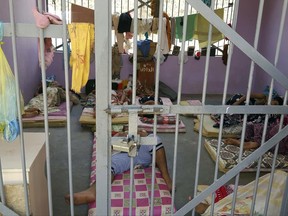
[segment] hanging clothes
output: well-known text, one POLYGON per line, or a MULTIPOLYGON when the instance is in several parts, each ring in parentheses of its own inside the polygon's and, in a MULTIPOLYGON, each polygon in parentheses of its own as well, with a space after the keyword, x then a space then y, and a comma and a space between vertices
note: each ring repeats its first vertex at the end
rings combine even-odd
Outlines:
MULTIPOLYGON (((207 47, 208 41, 209 26, 210 24, 201 14, 197 14, 196 22, 195 26, 193 39, 194 39, 199 41, 199 46, 200 48, 207 47)), ((218 29, 213 26, 212 29, 211 45, 212 44, 224 38, 224 36, 218 29)), ((224 12, 224 8, 222 8, 214 11, 216 15, 218 15, 223 21, 224 12)))
MULTIPOLYGON (((192 40, 194 34, 195 24, 197 23, 196 18, 197 20, 197 14, 193 14, 191 15, 187 15, 187 22, 186 37, 186 41, 191 40, 192 40)), ((184 17, 176 17, 175 20, 176 29, 175 30, 175 37, 181 41, 182 41, 183 37, 183 33, 184 17)))
POLYGON ((171 29, 170 18, 166 12, 163 12, 163 17, 166 18, 166 31, 168 43, 169 51, 171 48, 171 29))
POLYGON ((73 23, 68 25, 68 29, 71 41, 72 52, 70 58, 70 65, 72 69, 72 83, 71 88, 77 93, 81 92, 81 88, 85 86, 88 80, 90 69, 90 57, 92 50, 94 46, 94 24, 86 23, 73 23))
MULTIPOLYGON (((16 139, 20 132, 18 117, 17 94, 16 85, 16 81, 9 64, 3 51, 1 47, 2 42, 0 40, 0 138, 10 142, 16 139)), ((20 96, 20 109, 23 113, 24 101, 21 92, 19 92, 20 96)))
POLYGON ((114 28, 117 41, 118 47, 119 54, 120 53, 124 53, 124 35, 123 33, 119 33, 118 31, 119 19, 119 14, 116 13, 112 15, 112 20, 114 28))

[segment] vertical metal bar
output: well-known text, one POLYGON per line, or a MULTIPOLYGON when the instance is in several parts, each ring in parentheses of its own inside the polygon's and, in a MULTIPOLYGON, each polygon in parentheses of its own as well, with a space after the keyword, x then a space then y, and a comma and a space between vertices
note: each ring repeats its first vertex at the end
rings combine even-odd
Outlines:
POLYGON ((27 180, 25 152, 25 148, 23 134, 22 118, 21 107, 20 91, 19 82, 18 60, 17 58, 16 39, 16 33, 14 15, 14 8, 13 1, 9 0, 9 8, 10 18, 12 30, 12 48, 13 58, 14 74, 16 83, 15 88, 16 86, 17 98, 18 113, 19 123, 19 127, 20 131, 19 135, 20 137, 21 157, 22 170, 23 178, 24 193, 26 210, 26 215, 29 215, 30 213, 29 201, 28 194, 27 180))
MULTIPOLYGON (((158 37, 157 42, 158 40, 156 52, 157 58, 156 65, 155 84, 155 104, 157 104, 159 96, 159 84, 160 64, 160 52, 161 50, 160 45, 161 39, 163 32, 162 33, 163 23, 163 12, 164 0, 160 0, 159 9, 158 37)), ((153 146, 152 163, 152 173, 151 180, 152 178, 151 185, 151 190, 150 209, 151 215, 155 214, 154 213, 154 194, 155 180, 155 176, 156 156, 156 145, 153 146)), ((157 116, 155 113, 154 115, 153 132, 156 137, 157 134, 157 116)))
MULTIPOLYGON (((222 101, 222 105, 225 105, 227 96, 227 91, 228 87, 229 79, 231 64, 231 60, 233 55, 234 45, 233 43, 230 43, 229 48, 229 52, 226 69, 224 85, 223 96, 222 101)), ((220 153, 220 149, 222 138, 223 130, 224 114, 221 114, 220 123, 219 133, 217 147, 217 155, 215 163, 214 178, 214 183, 218 178, 219 158, 220 153)), ((233 23, 232 27, 234 30, 236 29, 238 13, 239 5, 239 1, 237 1, 234 9, 235 11, 235 13, 233 15, 233 20, 235 20, 233 23)), ((215 213, 214 212, 214 203, 215 193, 213 193, 212 196, 211 210, 211 214, 215 213)))
MULTIPOLYGON (((44 31, 43 29, 39 29, 40 50, 41 64, 42 85, 43 91, 43 96, 44 116, 45 137, 46 156, 47 166, 47 172, 48 192, 49 210, 49 214, 52 216, 53 214, 52 194, 51 179, 50 151, 49 134, 48 115, 47 94, 46 75, 46 71, 44 55, 44 31)), ((38 7, 39 11, 42 11, 42 1, 38 0, 38 7)))
POLYGON ((171 15, 173 18, 174 14, 174 0, 172 0, 172 8, 171 15))
MULTIPOLYGON (((179 136, 179 114, 177 114, 176 117, 176 122, 175 126, 176 128, 175 132, 174 145, 173 167, 172 180, 172 198, 171 207, 172 213, 174 209, 175 197, 175 189, 177 165, 178 140, 179 136)), ((185 50, 183 48, 180 50, 181 62, 180 60, 179 73, 178 86, 177 103, 179 106, 181 99, 181 94, 183 77, 184 63, 184 54, 185 50)), ((182 47, 185 47, 187 30, 188 16, 188 4, 185 0, 184 11, 183 28, 182 43, 182 47)))
MULTIPOLYGON (((254 42, 254 46, 257 50, 258 44, 258 42, 260 31, 262 16, 263 12, 264 2, 265 1, 261 0, 259 4, 257 22, 255 36, 254 42)), ((253 194, 253 198, 251 206, 251 210, 250 215, 252 216, 254 211, 256 199, 257 194, 258 186, 260 171, 262 157, 261 155, 258 161, 258 164, 255 181, 253 194)), ((264 128, 261 142, 261 146, 265 141, 265 140, 267 129, 268 120, 268 116, 267 113, 265 117, 264 128)), ((254 62, 251 62, 251 71, 253 66, 253 71, 254 69, 254 62)), ((272 94, 269 94, 269 99, 271 95, 272 94)), ((249 100, 250 96, 247 100, 248 102, 249 100)), ((270 102, 270 99, 269 100, 270 102)))
POLYGON ((0 195, 1 201, 5 206, 6 204, 6 200, 4 190, 4 185, 2 171, 1 157, 0 160, 0 195))
POLYGON ((96 95, 97 100, 96 105, 96 135, 97 139, 96 146, 96 159, 97 157, 96 168, 97 172, 96 177, 96 207, 96 215, 110 215, 110 200, 111 177, 109 165, 110 147, 110 140, 111 132, 109 135, 109 128, 111 124, 111 119, 105 111, 108 107, 111 96, 111 51, 111 1, 95 0, 95 8, 100 10, 94 10, 95 38, 95 61, 96 95), (103 91, 104 88, 107 91, 103 91))
MULTIPOLYGON (((277 66, 279 58, 280 49, 281 47, 281 43, 283 35, 283 32, 285 20, 287 10, 287 6, 288 0, 284 0, 282 10, 280 23, 279 28, 278 40, 277 41, 275 57, 274 61, 274 65, 277 66)), ((269 182, 268 191, 266 199, 266 203, 264 211, 264 215, 268 214, 267 213, 270 199, 273 181, 275 168, 276 160, 278 152, 279 144, 280 143, 278 143, 275 148, 271 173, 272 174, 270 177, 269 182)), ((283 121, 284 117, 282 114, 279 125, 279 131, 280 131, 283 125, 283 121)), ((284 104, 286 104, 287 98, 287 91, 286 89, 284 100, 284 104)), ((270 92, 269 96, 270 96, 272 95, 273 87, 274 86, 270 86, 270 92)), ((271 82, 275 83, 273 77, 271 82)), ((271 98, 269 97, 270 101, 268 102, 271 102, 271 98)))
POLYGON ((181 4, 180 0, 179 0, 178 5, 178 17, 180 14, 180 8, 181 4))
MULTIPOLYGON (((67 36, 67 27, 66 22, 67 24, 66 16, 67 18, 66 11, 66 2, 67 1, 63 0, 61 2, 62 14, 63 26, 62 24, 63 34, 62 36, 63 46, 64 69, 65 79, 66 99, 67 103, 66 102, 67 122, 67 146, 68 158, 68 162, 69 188, 69 192, 71 195, 74 194, 73 189, 73 183, 72 166, 71 135, 71 123, 70 102, 70 95, 69 86, 68 61, 68 57, 67 36)), ((71 215, 74 215, 74 201, 73 196, 70 196, 70 211, 71 215)))
MULTIPOLYGON (((209 67, 210 55, 211 40, 212 32, 212 26, 213 25, 209 24, 208 41, 206 58, 205 67, 204 78, 202 96, 202 101, 203 105, 205 105, 206 97, 207 86, 208 80, 209 67)), ((199 138, 198 142, 197 157, 197 162, 195 178, 194 189, 194 197, 196 196, 197 192, 199 176, 199 171, 201 152, 201 147, 202 139, 199 138)), ((205 115, 201 114, 201 125, 202 123, 201 130, 202 130, 204 116, 205 115)), ((211 8, 213 9, 215 4, 215 0, 212 0, 211 4, 211 8)), ((192 210, 192 215, 195 215, 195 209, 192 210)))
MULTIPOLYGON (((257 19, 256 30, 254 40, 254 48, 256 49, 258 48, 258 44, 260 31, 262 17, 264 2, 262 1, 261 0, 258 9, 258 15, 257 19)), ((252 60, 251 62, 249 76, 247 93, 246 96, 246 104, 244 105, 248 106, 250 98, 252 85, 253 77, 254 72, 255 64, 252 60)), ((243 149, 245 136, 246 131, 246 127, 247 119, 248 115, 246 113, 244 116, 243 124, 243 128, 241 136, 240 150, 238 160, 240 163, 242 160, 243 149)), ((232 205, 231 214, 233 214, 236 206, 236 202, 237 196, 240 173, 236 176, 235 183, 235 189, 237 190, 234 190, 233 197, 232 205)), ((262 138, 266 136, 263 133, 262 138)))
POLYGON ((133 41, 134 46, 133 47, 133 74, 132 91, 132 104, 135 105, 136 103, 136 93, 137 75, 137 43, 138 27, 137 23, 138 17, 138 10, 135 8, 138 8, 138 4, 137 0, 134 0, 134 23, 133 30, 134 34, 133 41))
MULTIPOLYGON (((287 214, 288 210, 288 178, 286 175, 286 184, 283 196, 281 208, 280 215, 281 215, 285 216, 283 215, 287 214)), ((286 92, 286 96, 288 94, 287 90, 286 92)), ((286 100, 287 102, 287 99, 286 100)))

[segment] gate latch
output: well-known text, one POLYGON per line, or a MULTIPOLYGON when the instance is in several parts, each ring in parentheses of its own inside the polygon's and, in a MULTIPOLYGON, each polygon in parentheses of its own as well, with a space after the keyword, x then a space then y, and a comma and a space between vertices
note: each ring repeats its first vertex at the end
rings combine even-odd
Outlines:
POLYGON ((121 139, 112 145, 112 149, 117 151, 126 152, 127 152, 130 157, 135 157, 137 154, 140 147, 140 137, 141 136, 137 135, 136 139, 134 135, 127 135, 127 137, 121 140, 121 139))

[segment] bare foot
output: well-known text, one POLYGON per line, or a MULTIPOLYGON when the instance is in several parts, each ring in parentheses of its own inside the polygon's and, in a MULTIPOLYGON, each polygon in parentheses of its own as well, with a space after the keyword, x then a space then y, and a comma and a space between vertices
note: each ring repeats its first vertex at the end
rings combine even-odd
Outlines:
MULTIPOLYGON (((87 204, 91 202, 95 201, 96 197, 96 195, 95 188, 91 187, 90 188, 84 191, 78 192, 79 193, 74 193, 73 197, 74 203, 74 205, 78 205, 87 204)), ((70 194, 66 194, 64 198, 65 198, 65 202, 70 205, 70 194)))
MULTIPOLYGON (((199 214, 201 214, 205 213, 205 212, 209 206, 209 205, 204 203, 200 203, 195 207, 195 211, 199 214)), ((190 202, 192 200, 192 196, 190 196, 188 198, 190 202)))

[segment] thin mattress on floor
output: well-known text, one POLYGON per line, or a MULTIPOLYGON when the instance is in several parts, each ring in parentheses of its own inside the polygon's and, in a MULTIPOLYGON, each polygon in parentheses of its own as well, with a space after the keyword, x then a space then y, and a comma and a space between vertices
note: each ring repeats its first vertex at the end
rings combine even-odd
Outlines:
MULTIPOLYGON (((215 125, 216 122, 212 119, 210 115, 203 115, 203 123, 202 134, 204 137, 213 138, 218 138, 220 129, 212 126, 215 125)), ((233 125, 235 126, 227 127, 223 128, 223 133, 222 137, 225 138, 229 138, 227 137, 234 138, 240 137, 242 129, 242 125, 233 125)), ((194 131, 199 132, 200 127, 201 115, 197 115, 197 119, 194 120, 194 131)))
MULTIPOLYGON (((152 167, 141 169, 134 169, 134 187, 133 196, 132 215, 153 215, 158 216, 163 215, 171 215, 171 206, 172 198, 167 185, 162 177, 160 171, 156 167, 155 179, 154 202, 153 214, 150 212, 151 186, 152 182, 151 178, 152 174, 152 167)), ((111 187, 111 215, 129 215, 130 191, 130 170, 123 173, 116 175, 111 187)), ((96 139, 94 135, 92 156, 91 167, 90 184, 94 183, 96 179, 96 139)), ((96 203, 94 202, 88 204, 88 215, 96 215, 96 203)))
MULTIPOLYGON (((238 160, 240 148, 237 146, 224 144, 224 142, 221 142, 219 160, 219 166, 218 164, 219 171, 226 173, 227 172, 231 169, 238 164, 238 160)), ((211 157, 213 161, 216 161, 217 155, 217 153, 218 139, 205 139, 204 145, 207 151, 211 157)), ((267 172, 271 171, 274 155, 272 152, 267 152, 262 156, 261 169, 259 169, 263 172, 267 172)), ((287 156, 279 154, 278 154, 276 158, 276 169, 284 170, 287 171, 288 169, 288 160, 287 156)), ((252 163, 241 172, 253 172, 257 171, 258 160, 252 163)), ((255 150, 244 150, 242 156, 242 160, 243 160, 253 152, 255 150)))
MULTIPOLYGON (((59 111, 51 112, 53 113, 48 113, 48 123, 49 127, 62 127, 66 126, 67 114, 66 106, 66 102, 62 102, 64 103, 61 103, 59 107, 58 106, 59 111)), ((26 118, 22 118, 22 121, 23 127, 27 128, 36 127, 44 127, 44 123, 45 123, 44 119, 45 119, 43 114, 39 114, 39 115, 32 117, 26 118)), ((73 104, 71 101, 70 104, 70 108, 71 108, 73 104)))

